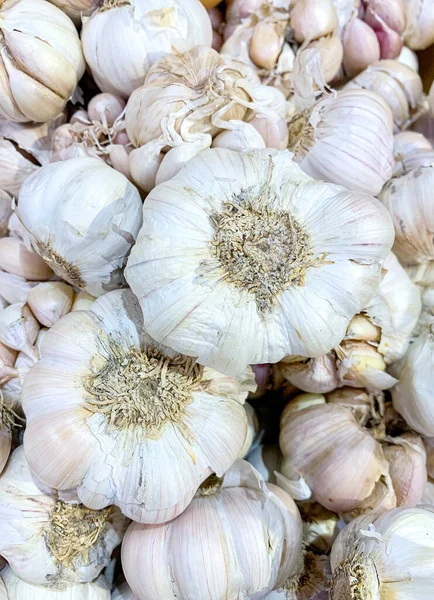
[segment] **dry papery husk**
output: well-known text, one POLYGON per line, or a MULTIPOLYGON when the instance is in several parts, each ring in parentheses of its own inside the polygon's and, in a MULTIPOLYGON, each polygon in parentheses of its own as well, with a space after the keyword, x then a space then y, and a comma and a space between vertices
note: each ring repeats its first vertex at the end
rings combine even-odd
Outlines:
POLYGON ((395 158, 394 176, 398 177, 416 168, 423 166, 429 166, 434 164, 434 150, 430 141, 421 133, 414 131, 406 131, 398 133, 394 137, 394 160, 395 158))
POLYGON ((393 117, 395 132, 405 129, 415 120, 422 110, 423 87, 421 78, 418 73, 406 65, 395 60, 383 60, 369 67, 345 85, 344 89, 356 89, 360 88, 372 91, 380 95, 390 107, 393 117))
MULTIPOLYGON (((125 115, 127 134, 137 149, 132 151, 129 157, 129 165, 132 176, 137 185, 147 192, 157 183, 161 183, 175 175, 186 162, 199 152, 211 146, 213 137, 223 131, 244 130, 241 121, 253 120, 255 116, 262 120, 257 125, 259 133, 265 133, 269 142, 284 148, 287 136, 282 124, 285 108, 284 96, 278 91, 261 86, 257 77, 251 69, 239 62, 226 64, 221 56, 212 49, 200 46, 180 55, 170 55, 159 60, 150 70, 143 85, 134 92, 128 102, 125 115), (272 131, 266 131, 266 123, 272 131)), ((256 135, 258 141, 252 138, 256 131, 251 131, 248 140, 255 147, 261 147, 261 136, 256 135)))
POLYGON ((434 514, 429 511, 417 508, 408 509, 400 508, 393 510, 389 510, 378 516, 372 515, 362 516, 355 519, 344 528, 334 543, 331 554, 332 580, 330 592, 330 600, 364 599, 397 598, 408 600, 431 600, 434 583, 434 514))
POLYGON ((378 94, 364 89, 353 89, 341 91, 320 101, 313 107, 296 114, 289 123, 289 147, 294 151, 296 160, 304 172, 317 179, 339 184, 350 189, 376 195, 390 178, 393 170, 393 123, 390 108, 378 94))
POLYGON ((1 189, 0 190, 0 238, 7 236, 9 227, 8 226, 10 217, 13 213, 12 205, 13 201, 12 196, 7 192, 1 189))
POLYGON ((13 453, 7 466, 0 479, 0 496, 2 536, 0 542, 0 551, 16 574, 26 582, 60 590, 70 583, 91 582, 109 562, 112 551, 120 542, 128 521, 114 506, 98 511, 92 511, 79 504, 69 504, 59 499, 56 492, 44 491, 37 486, 25 458, 23 446, 19 446, 13 453))
POLYGON ((134 593, 145 600, 160 597, 200 598, 204 600, 227 597, 263 598, 273 589, 282 585, 296 570, 301 551, 302 533, 301 520, 295 504, 289 495, 275 485, 266 485, 260 475, 248 462, 238 460, 221 479, 214 476, 206 480, 183 514, 161 527, 133 523, 127 531, 122 548, 122 562, 126 578, 134 593), (151 551, 155 544, 163 550, 161 555, 151 551), (195 557, 201 555, 201 569, 197 569, 197 561, 195 557))
POLYGON ((173 53, 181 53, 199 45, 212 46, 212 29, 209 16, 199 0, 135 0, 127 3, 108 0, 88 18, 85 18, 81 36, 84 55, 99 89, 128 98, 136 88, 142 84, 147 73, 154 63, 163 56, 173 53))

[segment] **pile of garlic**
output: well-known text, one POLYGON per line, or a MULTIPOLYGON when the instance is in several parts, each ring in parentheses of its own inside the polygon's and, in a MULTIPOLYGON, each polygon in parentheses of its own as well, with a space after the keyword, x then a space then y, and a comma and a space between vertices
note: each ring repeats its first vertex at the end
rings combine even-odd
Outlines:
POLYGON ((431 599, 434 593, 434 414, 431 399, 434 380, 434 94, 420 50, 434 44, 434 9, 424 0, 28 0, 5 0, 0 7, 0 548, 0 600, 363 600, 384 598, 431 599))

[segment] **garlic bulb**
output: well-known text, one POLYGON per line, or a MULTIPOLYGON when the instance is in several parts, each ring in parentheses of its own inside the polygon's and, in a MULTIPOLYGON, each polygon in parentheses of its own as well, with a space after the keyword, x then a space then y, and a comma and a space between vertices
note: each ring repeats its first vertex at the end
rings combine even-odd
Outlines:
POLYGON ((100 511, 93 511, 79 504, 67 504, 59 499, 55 493, 46 493, 37 487, 25 459, 23 446, 19 446, 13 453, 7 466, 0 479, 0 520, 2 531, 0 542, 0 552, 7 560, 16 575, 29 583, 60 589, 68 584, 92 581, 109 562, 112 550, 119 544, 127 524, 127 519, 113 506, 100 511))
POLYGON ((27 179, 21 190, 17 211, 19 217, 29 234, 33 248, 39 254, 58 276, 75 286, 85 290, 96 296, 122 285, 122 270, 128 253, 140 228, 142 204, 138 191, 123 175, 98 160, 90 158, 79 158, 44 166, 33 176, 27 179))
POLYGON ((141 303, 145 328, 154 339, 184 354, 197 357, 198 362, 227 373, 242 372, 246 365, 274 362, 289 354, 317 356, 325 353, 341 339, 349 321, 364 305, 378 285, 381 265, 391 241, 391 231, 388 216, 373 199, 313 180, 303 174, 286 151, 260 150, 241 154, 219 149, 211 149, 192 159, 174 179, 155 188, 148 197, 144 209, 144 225, 130 256, 125 273, 129 285, 141 303), (239 251, 239 239, 243 239, 243 253, 239 251), (197 172, 203 173, 199 182, 197 172))
POLYGON ((39 325, 30 310, 28 306, 22 303, 17 303, 9 306, 0 312, 0 342, 12 349, 19 351, 23 351, 31 357, 35 355, 33 345, 39 332, 39 325))
POLYGON ((78 311, 65 316, 47 332, 41 347, 41 360, 26 377, 23 392, 23 405, 27 420, 24 445, 31 468, 43 483, 60 490, 76 488, 80 501, 91 508, 102 508, 111 504, 117 504, 126 515, 140 522, 157 523, 173 518, 185 509, 202 481, 214 471, 220 476, 232 464, 244 444, 247 430, 247 414, 242 404, 250 389, 255 389, 252 370, 247 371, 244 381, 231 379, 197 364, 191 359, 160 347, 142 334, 143 325, 139 307, 130 291, 118 290, 98 298, 88 312, 78 311), (49 446, 46 442, 47 436, 53 441, 49 446), (71 449, 81 448, 79 454, 71 449))
POLYGON ((393 125, 391 112, 384 100, 378 94, 365 90, 355 89, 342 91, 319 102, 311 109, 295 115, 289 124, 289 146, 295 153, 296 160, 304 172, 314 178, 339 184, 351 190, 365 192, 375 195, 379 193, 385 182, 391 178, 393 166, 393 125))
POLYGON ((343 66, 348 77, 353 77, 365 69, 370 65, 375 63, 380 60, 380 45, 376 35, 372 28, 361 19, 354 17, 346 25, 343 32, 343 66))
POLYGON ((0 239, 8 235, 8 225, 9 219, 13 212, 12 209, 12 197, 4 190, 0 189, 0 239))
POLYGON ((333 575, 330 593, 330 600, 339 600, 349 598, 375 599, 380 598, 401 598, 407 600, 429 600, 432 596, 432 591, 434 584, 434 513, 424 510, 399 508, 385 512, 379 516, 370 515, 358 517, 346 526, 336 539, 331 552, 331 564, 333 575))
MULTIPOLYGON (((6 192, 14 196, 18 195, 20 188, 29 175, 37 171, 39 167, 20 153, 18 149, 8 140, 0 138, 0 188, 6 192)), ((1 90, 0 92, 0 107, 1 105, 1 90)))
POLYGON ((43 122, 51 120, 61 112, 73 93, 84 71, 84 62, 79 38, 73 22, 59 8, 42 0, 6 0, 1 7, 0 27, 2 34, 2 60, 0 66, 2 74, 2 84, 0 88, 0 116, 15 122, 43 122))
POLYGON ((30 291, 27 300, 29 306, 35 316, 41 324, 47 327, 51 327, 66 314, 71 311, 74 298, 74 291, 72 287, 66 283, 56 282, 41 283, 30 291))
POLYGON ((398 507, 415 507, 422 498, 427 479, 426 454, 422 440, 417 435, 408 433, 394 439, 394 444, 383 448, 384 454, 389 463, 389 472, 395 492, 398 507))
MULTIPOLYGON (((384 456, 381 446, 368 431, 360 425, 353 411, 346 407, 338 404, 323 404, 292 412, 283 412, 281 423, 280 445, 284 458, 281 473, 290 480, 295 473, 302 477, 312 491, 314 499, 328 509, 338 512, 348 512, 358 508, 363 501, 375 499, 376 486, 385 483, 389 493, 389 508, 395 506, 395 499, 388 472, 388 464, 384 456), (357 464, 357 473, 353 468, 357 464)), ((369 510, 376 510, 376 503, 370 502, 369 510)))
POLYGON ((267 486, 253 467, 244 461, 237 461, 226 473, 222 479, 212 476, 206 480, 185 512, 176 519, 162 526, 153 526, 134 523, 129 527, 122 546, 122 562, 126 578, 134 594, 141 600, 152 600, 182 598, 199 598, 203 600, 219 600, 225 598, 261 599, 275 587, 282 584, 295 570, 301 549, 301 522, 298 511, 290 496, 275 486, 267 486), (158 547, 161 551, 157 553, 151 550, 158 547))
POLYGON ((91 582, 71 585, 64 589, 60 590, 37 586, 26 582, 19 578, 8 565, 0 573, 0 600, 19 600, 25 598, 28 600, 110 600, 111 596, 109 587, 104 577, 101 575, 95 580, 91 582), (1 596, 3 583, 5 596, 1 596))
POLYGON ((27 249, 24 244, 17 238, 5 237, 0 240, 0 269, 17 276, 22 277, 30 281, 40 281, 49 279, 53 276, 53 272, 44 260, 34 252, 27 249))
POLYGON ((332 33, 338 24, 338 19, 336 10, 332 0, 297 0, 290 13, 290 25, 293 30, 296 41, 301 42, 314 40, 326 35, 332 33))
POLYGON ((390 107, 393 117, 395 131, 399 131, 409 125, 420 107, 422 99, 422 81, 418 73, 406 65, 395 60, 383 60, 371 66, 345 85, 345 90, 361 88, 375 92, 383 98, 390 107))
POLYGON ((424 0, 404 0, 406 6, 407 26, 405 32, 405 43, 411 50, 422 50, 433 44, 434 40, 434 7, 431 2, 424 0))
POLYGON ((390 212, 395 228, 395 240, 393 251, 404 265, 411 265, 427 263, 434 259, 434 240, 432 234, 434 219, 433 207, 434 163, 430 166, 421 166, 389 181, 379 195, 379 198, 390 212))
POLYGON ((134 0, 126 4, 120 1, 106 0, 101 8, 84 21, 82 36, 83 51, 86 61, 99 88, 104 92, 109 92, 127 98, 142 84, 149 69, 159 58, 168 54, 177 54, 199 45, 211 46, 212 38, 212 29, 209 16, 199 0, 134 0))

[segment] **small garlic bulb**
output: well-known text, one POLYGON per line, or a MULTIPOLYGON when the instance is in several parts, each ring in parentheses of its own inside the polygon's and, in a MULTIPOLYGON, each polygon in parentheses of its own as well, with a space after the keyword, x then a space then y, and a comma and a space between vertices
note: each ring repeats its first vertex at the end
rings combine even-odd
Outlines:
POLYGON ((248 420, 243 404, 249 390, 255 390, 253 371, 249 368, 243 379, 235 380, 196 364, 194 360, 160 347, 143 334, 143 323, 138 304, 129 289, 109 292, 95 301, 90 310, 73 312, 65 316, 47 332, 41 346, 41 359, 26 377, 23 390, 23 407, 28 421, 23 443, 32 470, 45 485, 62 490, 76 488, 80 501, 90 508, 101 508, 115 503, 128 516, 140 522, 159 523, 174 518, 185 509, 203 480, 213 472, 221 476, 237 457, 245 442, 248 420), (47 446, 47 436, 53 441, 47 446))
POLYGON ((105 0, 101 8, 84 20, 82 35, 83 50, 86 61, 99 88, 104 92, 109 92, 127 98, 142 84, 149 69, 159 58, 168 54, 177 54, 199 45, 212 46, 212 29, 209 16, 199 0, 135 0, 125 3, 120 0, 105 0))
POLYGON ((93 511, 79 504, 67 504, 59 499, 56 493, 45 492, 37 487, 25 459, 23 446, 19 446, 13 453, 7 466, 0 479, 0 521, 2 533, 0 541, 0 551, 16 574, 25 581, 38 585, 60 589, 68 584, 92 581, 109 562, 112 551, 120 542, 128 521, 116 508, 111 507, 98 511, 93 511))
POLYGON ((297 0, 292 8, 290 15, 290 25, 294 32, 294 36, 297 42, 311 41, 332 33, 338 24, 338 19, 336 10, 332 0, 297 0))
POLYGON ((36 253, 27 249, 24 243, 17 238, 5 237, 0 240, 0 269, 17 276, 24 278, 29 281, 41 281, 49 279, 53 276, 53 272, 46 262, 36 253))
POLYGON ((431 600, 434 582, 434 514, 428 510, 399 508, 385 512, 379 516, 371 515, 358 517, 345 527, 334 542, 331 554, 331 564, 333 575, 330 592, 330 600, 363 599, 380 599, 431 600))
POLYGON ((144 225, 129 258, 125 276, 131 288, 141 303, 146 331, 157 341, 189 356, 197 357, 198 362, 229 374, 241 373, 247 365, 275 362, 288 355, 321 356, 341 340, 350 319, 360 311, 378 286, 381 266, 391 242, 391 231, 388 217, 375 199, 307 178, 292 160, 291 153, 267 149, 244 153, 212 148, 195 157, 169 182, 158 186, 148 195, 144 210, 144 225), (241 238, 244 244, 242 254, 238 243, 241 238))
POLYGON ((422 50, 431 46, 434 42, 434 6, 431 2, 424 0, 404 0, 406 8, 407 26, 404 33, 406 46, 413 50, 422 50))
POLYGON ((60 282, 46 282, 40 284, 31 290, 27 298, 27 302, 34 315, 43 326, 47 327, 51 327, 66 314, 71 311, 74 298, 74 290, 70 285, 60 282))
MULTIPOLYGON (((287 412, 292 407, 290 402, 281 419, 280 445, 284 458, 281 472, 287 479, 292 479, 295 473, 304 480, 311 490, 315 500, 330 510, 337 512, 348 512, 358 508, 364 500, 368 502, 376 497, 376 487, 385 483, 389 491, 389 508, 395 506, 395 499, 388 472, 388 465, 381 447, 368 430, 360 425, 353 411, 343 405, 335 404, 322 404, 311 406, 295 412, 287 412), (355 465, 357 465, 357 474, 355 477, 355 465)), ((372 502, 368 508, 375 511, 377 504, 372 502)))
POLYGON ((341 91, 336 94, 318 102, 314 107, 295 115, 289 124, 289 147, 294 151, 296 160, 305 173, 316 179, 339 184, 351 190, 365 192, 374 195, 378 194, 386 181, 391 178, 393 167, 393 123, 390 109, 384 100, 375 92, 359 89, 341 91))
POLYGON ((122 563, 126 578, 134 594, 141 600, 156 600, 162 598, 199 598, 203 600, 216 600, 220 598, 262 599, 275 587, 283 584, 295 571, 301 550, 301 520, 295 504, 289 495, 275 485, 267 487, 257 471, 245 461, 237 461, 221 479, 213 475, 206 480, 184 513, 174 520, 162 526, 131 524, 124 539, 122 550, 122 563), (158 547, 158 553, 151 550, 158 547))
POLYGON ((73 93, 84 71, 84 63, 80 41, 74 24, 59 8, 42 0, 7 0, 1 5, 0 22, 2 54, 1 70, 3 83, 0 92, 0 116, 15 122, 43 122, 51 120, 61 112, 73 93))
POLYGON ((414 434, 405 433, 401 436, 393 439, 393 444, 383 447, 384 454, 389 463, 389 473, 391 478, 397 501, 397 507, 415 507, 422 498, 427 480, 426 455, 423 443, 420 437, 414 434))
POLYGON ((70 585, 64 589, 60 590, 43 587, 26 582, 19 578, 8 565, 0 573, 0 600, 20 600, 24 598, 27 600, 110 600, 111 596, 109 587, 103 575, 91 582, 70 585), (4 591, 5 596, 2 596, 2 588, 4 591))
POLYGON ((138 191, 123 175, 96 159, 88 158, 77 158, 44 166, 33 176, 27 179, 20 192, 17 214, 28 232, 33 247, 57 275, 72 285, 83 289, 96 296, 123 284, 122 269, 141 224, 142 203, 138 191))
POLYGON ((422 81, 418 73, 406 65, 395 60, 383 60, 369 67, 345 85, 344 89, 364 89, 378 93, 390 107, 393 117, 395 131, 399 131, 409 125, 420 107, 423 94, 422 81))
POLYGON ((101 93, 93 97, 89 102, 87 109, 89 119, 93 122, 99 122, 106 128, 112 127, 115 124, 116 120, 120 118, 125 108, 126 104, 122 98, 113 94, 105 93, 101 93))
POLYGON ((428 263, 434 259, 434 241, 432 230, 434 222, 433 201, 434 179, 434 162, 429 166, 421 166, 390 180, 379 194, 379 198, 390 212, 395 228, 395 239, 393 250, 403 265, 412 265, 428 263))
POLYGON ((415 168, 422 166, 429 166, 434 163, 434 150, 429 140, 423 134, 413 131, 405 131, 399 133, 394 136, 394 156, 395 160, 394 175, 396 177, 410 171, 415 168))

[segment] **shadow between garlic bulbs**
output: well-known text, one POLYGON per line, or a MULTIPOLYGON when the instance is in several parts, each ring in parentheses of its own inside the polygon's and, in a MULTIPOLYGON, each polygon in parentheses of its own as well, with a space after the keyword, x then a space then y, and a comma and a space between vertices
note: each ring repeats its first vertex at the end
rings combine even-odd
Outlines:
POLYGON ((236 459, 244 444, 247 431, 247 416, 243 404, 248 392, 256 387, 250 366, 239 379, 230 378, 198 364, 192 359, 164 348, 143 334, 143 321, 137 301, 129 290, 117 290, 97 299, 88 311, 71 312, 48 331, 41 347, 41 359, 27 375, 23 390, 23 406, 27 420, 24 447, 31 469, 44 484, 60 490, 75 488, 80 501, 95 510, 115 503, 129 517, 143 523, 161 523, 173 518, 186 508, 201 482, 213 472, 222 475, 236 459), (47 435, 52 442, 47 445, 47 435))

